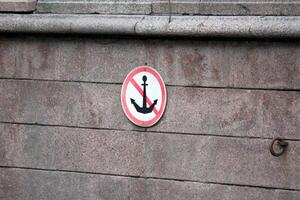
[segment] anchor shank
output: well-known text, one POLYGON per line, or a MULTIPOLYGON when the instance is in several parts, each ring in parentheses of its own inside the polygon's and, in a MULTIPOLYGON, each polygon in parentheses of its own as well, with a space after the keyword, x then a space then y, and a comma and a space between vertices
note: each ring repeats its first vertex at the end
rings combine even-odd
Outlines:
POLYGON ((143 108, 145 109, 147 107, 146 104, 146 85, 147 85, 144 81, 144 84, 141 84, 144 86, 143 91, 143 108))

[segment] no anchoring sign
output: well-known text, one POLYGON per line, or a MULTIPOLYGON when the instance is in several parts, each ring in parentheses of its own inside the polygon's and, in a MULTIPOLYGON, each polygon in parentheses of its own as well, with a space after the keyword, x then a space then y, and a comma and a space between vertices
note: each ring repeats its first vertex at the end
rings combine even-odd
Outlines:
POLYGON ((135 69, 129 73, 123 83, 121 94, 121 101, 123 109, 125 113, 129 120, 138 126, 144 127, 148 127, 152 126, 158 122, 162 116, 164 112, 166 104, 166 90, 165 85, 161 77, 157 71, 150 67, 146 66, 142 66, 135 69))

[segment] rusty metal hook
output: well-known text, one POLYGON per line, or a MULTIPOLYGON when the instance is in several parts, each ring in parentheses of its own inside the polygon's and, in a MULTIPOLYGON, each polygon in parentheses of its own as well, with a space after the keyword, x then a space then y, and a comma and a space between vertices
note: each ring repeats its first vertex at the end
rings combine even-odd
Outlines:
POLYGON ((288 146, 288 142, 284 141, 284 139, 278 137, 276 138, 272 141, 272 142, 270 146, 270 151, 272 155, 278 157, 282 155, 285 151, 287 146, 288 146), (279 152, 275 152, 274 147, 274 145, 275 143, 279 145, 281 150, 279 152))

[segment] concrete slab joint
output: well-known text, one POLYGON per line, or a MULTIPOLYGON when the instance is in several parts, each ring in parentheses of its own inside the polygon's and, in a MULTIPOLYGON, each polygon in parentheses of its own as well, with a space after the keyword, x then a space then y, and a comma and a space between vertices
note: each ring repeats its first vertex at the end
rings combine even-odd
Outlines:
POLYGON ((30 12, 35 10, 36 8, 37 0, 0 0, 0 12, 30 12))

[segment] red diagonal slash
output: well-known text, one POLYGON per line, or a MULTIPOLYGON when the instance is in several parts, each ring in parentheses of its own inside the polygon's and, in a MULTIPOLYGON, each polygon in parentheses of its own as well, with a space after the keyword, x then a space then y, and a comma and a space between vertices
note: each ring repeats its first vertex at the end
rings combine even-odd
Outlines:
MULTIPOLYGON (((138 84, 134 79, 131 79, 130 81, 132 84, 137 90, 141 95, 142 96, 143 96, 143 92, 141 88, 138 84)), ((152 104, 152 101, 147 97, 146 96, 146 101, 149 106, 153 105, 152 104)), ((156 115, 160 114, 159 113, 155 106, 154 106, 153 110, 155 114, 156 115)))

